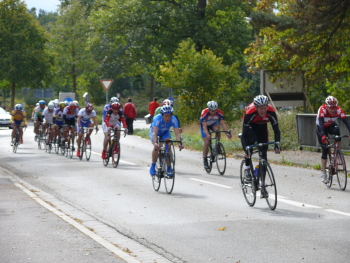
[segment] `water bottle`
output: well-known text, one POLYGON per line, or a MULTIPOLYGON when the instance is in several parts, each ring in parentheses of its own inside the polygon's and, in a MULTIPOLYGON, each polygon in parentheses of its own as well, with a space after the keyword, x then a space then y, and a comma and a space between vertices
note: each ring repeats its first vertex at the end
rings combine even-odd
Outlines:
POLYGON ((259 171, 259 165, 256 165, 254 172, 254 176, 257 177, 258 177, 259 171))

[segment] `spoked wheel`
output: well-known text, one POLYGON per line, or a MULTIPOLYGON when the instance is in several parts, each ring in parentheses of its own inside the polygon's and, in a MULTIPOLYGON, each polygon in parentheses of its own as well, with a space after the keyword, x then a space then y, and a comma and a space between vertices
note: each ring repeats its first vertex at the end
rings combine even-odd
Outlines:
MULTIPOLYGON (((251 182, 246 180, 244 172, 245 160, 242 160, 240 168, 240 174, 241 186, 245 199, 249 206, 254 206, 256 201, 256 191, 254 183, 255 178, 252 178, 251 182)), ((251 174, 253 174, 253 170, 252 163, 250 166, 251 174)))
POLYGON ((87 137, 85 141, 84 147, 86 148, 84 150, 86 159, 88 162, 91 156, 91 141, 90 137, 87 137))
POLYGON ((216 158, 216 162, 217 168, 220 174, 220 175, 224 175, 226 168, 226 156, 224 146, 219 142, 218 142, 216 151, 217 153, 216 158))
POLYGON ((214 159, 214 155, 212 153, 212 148, 213 147, 209 146, 209 151, 208 153, 207 160, 209 168, 207 169, 205 169, 208 174, 211 172, 212 168, 212 164, 214 160, 212 159, 214 159))
POLYGON ((60 149, 61 155, 65 155, 65 145, 66 143, 62 141, 61 142, 59 147, 60 149))
POLYGON ((52 143, 50 143, 46 146, 48 146, 48 148, 47 152, 50 153, 51 153, 52 147, 52 143))
POLYGON ((175 165, 175 159, 176 161, 175 154, 175 147, 173 143, 171 144, 171 148, 173 156, 174 163, 175 165))
POLYGON ((85 140, 86 139, 82 138, 80 146, 80 154, 79 159, 82 160, 83 158, 84 153, 85 149, 85 140))
POLYGON ((120 145, 119 141, 115 141, 114 146, 111 152, 111 156, 112 162, 113 167, 116 168, 118 166, 120 157, 120 153, 121 149, 120 150, 120 145))
POLYGON ((347 175, 346 164, 345 159, 343 153, 339 150, 337 150, 337 157, 335 161, 336 161, 336 168, 337 166, 336 172, 339 186, 342 191, 343 191, 346 189, 347 183, 347 175))
POLYGON ((104 166, 107 166, 109 162, 109 158, 111 154, 111 147, 112 149, 114 144, 112 141, 110 144, 109 142, 108 148, 106 153, 106 157, 107 158, 103 159, 103 162, 104 166))
POLYGON ((269 164, 265 161, 263 161, 262 164, 262 169, 259 168, 259 172, 261 177, 265 171, 265 179, 263 183, 262 181, 261 191, 262 196, 264 194, 268 205, 271 210, 275 209, 277 205, 277 190, 275 180, 272 169, 271 168, 269 164))
POLYGON ((73 147, 74 149, 74 141, 75 140, 71 139, 71 145, 69 155, 70 158, 72 158, 74 153, 73 147))
POLYGON ((56 143, 53 143, 54 151, 57 155, 59 152, 58 142, 57 141, 59 139, 56 138, 56 142, 54 141, 56 143))
POLYGON ((13 141, 13 153, 16 153, 18 148, 18 144, 16 140, 14 143, 13 141))
POLYGON ((166 192, 169 194, 171 194, 173 190, 175 181, 175 161, 172 154, 168 153, 166 157, 166 168, 164 177, 164 181, 166 192))
POLYGON ((70 144, 71 143, 67 142, 65 144, 65 152, 64 153, 66 157, 70 156, 70 150, 71 152, 70 144))
POLYGON ((157 191, 159 190, 161 184, 161 180, 163 177, 162 164, 162 160, 160 155, 157 159, 156 166, 156 175, 152 175, 152 182, 154 190, 157 191))

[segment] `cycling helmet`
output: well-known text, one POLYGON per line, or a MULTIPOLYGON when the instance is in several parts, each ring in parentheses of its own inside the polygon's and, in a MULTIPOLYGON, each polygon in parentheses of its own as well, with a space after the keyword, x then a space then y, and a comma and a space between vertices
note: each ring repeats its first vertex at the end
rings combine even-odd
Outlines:
POLYGON ((112 102, 111 108, 114 109, 118 109, 119 111, 120 107, 120 103, 118 102, 114 102, 113 104, 112 102))
POLYGON ((39 105, 45 105, 47 103, 43 100, 40 100, 39 103, 39 105))
POLYGON ((173 109, 172 107, 168 105, 164 105, 161 109, 161 114, 171 114, 173 113, 173 109))
POLYGON ((162 104, 163 105, 171 106, 171 101, 169 99, 165 99, 162 104))
POLYGON ((257 107, 261 106, 268 105, 268 97, 264 95, 259 95, 255 97, 253 103, 255 104, 253 105, 257 107))
POLYGON ((63 102, 67 105, 65 106, 69 106, 69 102, 67 100, 63 102))
POLYGON ((55 107, 54 103, 52 102, 51 101, 48 105, 48 109, 51 110, 53 110, 55 107))
POLYGON ((328 107, 333 108, 337 107, 338 106, 338 102, 336 98, 332 96, 328 96, 325 101, 325 103, 328 107))
POLYGON ((72 101, 71 103, 70 101, 69 107, 70 109, 75 110, 77 107, 76 103, 72 101))
POLYGON ((65 108, 66 107, 66 103, 64 102, 60 102, 59 105, 60 107, 65 108))
POLYGON ((39 106, 39 103, 36 103, 36 107, 39 106))
POLYGON ((209 101, 207 104, 208 109, 210 110, 214 110, 218 109, 218 105, 217 102, 213 101, 209 101))
POLYGON ((171 97, 168 98, 168 100, 172 103, 169 105, 173 106, 174 102, 174 99, 171 97))
POLYGON ((56 107, 59 105, 59 100, 58 102, 55 100, 54 100, 51 102, 55 105, 53 106, 56 107))
POLYGON ((18 111, 23 110, 23 106, 20 104, 16 104, 15 106, 15 110, 18 111))
POLYGON ((86 110, 86 112, 91 112, 93 110, 93 106, 92 103, 87 103, 85 108, 86 110))
POLYGON ((72 101, 75 103, 78 108, 79 106, 79 102, 76 100, 72 101))
POLYGON ((112 97, 110 100, 111 103, 118 102, 119 102, 119 99, 116 97, 112 97))

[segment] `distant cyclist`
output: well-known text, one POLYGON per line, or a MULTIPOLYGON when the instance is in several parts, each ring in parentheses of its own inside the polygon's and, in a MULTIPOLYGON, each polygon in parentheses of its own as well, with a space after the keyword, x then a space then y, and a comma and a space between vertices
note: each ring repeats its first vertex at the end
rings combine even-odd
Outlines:
POLYGON ((23 144, 23 127, 21 127, 22 125, 25 126, 27 125, 27 117, 22 105, 21 104, 17 104, 14 109, 11 113, 11 123, 13 127, 11 138, 11 145, 13 145, 14 138, 16 130, 18 127, 20 130, 20 143, 23 144))
MULTIPOLYGON (((64 124, 63 113, 65 106, 66 108, 66 103, 64 102, 60 102, 58 105, 57 109, 54 112, 54 122, 55 126, 54 133, 54 141, 56 144, 56 139, 60 129, 62 129, 62 128, 64 124)), ((62 140, 65 138, 61 138, 62 140)), ((62 142, 58 142, 59 144, 62 142)))
MULTIPOLYGON (((36 108, 36 110, 34 116, 35 136, 35 140, 37 140, 39 131, 39 127, 42 122, 43 122, 43 118, 42 114, 44 110, 46 107, 46 102, 44 100, 40 100, 39 103, 39 104, 36 108)), ((43 135, 45 132, 43 128, 43 130, 43 135)))
MULTIPOLYGON (((77 154, 75 154, 79 157, 81 156, 80 147, 82 137, 84 133, 84 131, 83 127, 92 127, 96 126, 96 130, 98 131, 98 125, 96 117, 96 113, 93 109, 93 107, 92 103, 87 103, 85 108, 80 109, 77 120, 79 129, 78 134, 77 144, 78 146, 77 154), (93 121, 89 120, 92 119, 93 121)), ((92 132, 92 128, 91 130, 89 130, 88 136, 90 136, 92 132)))
POLYGON ((107 112, 111 109, 111 105, 116 102, 118 102, 120 104, 120 108, 119 109, 121 113, 123 109, 121 103, 120 103, 118 98, 117 97, 113 97, 110 99, 110 103, 107 103, 104 107, 102 119, 102 123, 104 122, 107 112))
MULTIPOLYGON (((247 151, 246 152, 246 147, 255 143, 268 143, 268 130, 267 123, 270 122, 274 131, 275 138, 275 142, 280 142, 280 133, 277 116, 274 108, 267 103, 269 102, 267 96, 263 95, 259 95, 254 98, 253 103, 249 104, 246 108, 245 113, 243 117, 243 124, 241 140, 242 146, 245 153, 245 176, 248 181, 252 180, 252 176, 250 172, 250 166, 251 160, 247 151)), ((260 158, 267 160, 267 152, 268 146, 263 146, 265 147, 261 147, 261 154, 260 158)), ((275 153, 280 153, 279 147, 275 144, 275 153)))
MULTIPOLYGON (((158 143, 158 137, 160 136, 162 141, 171 140, 170 128, 173 127, 177 142, 181 140, 181 137, 179 129, 177 119, 173 115, 173 108, 167 105, 163 105, 160 115, 155 116, 151 125, 150 132, 150 139, 153 145, 152 156, 152 161, 150 169, 150 174, 155 176, 156 172, 155 168, 157 157, 158 159, 158 154, 160 147, 158 143)), ((168 166, 167 169, 168 174, 172 174, 171 166, 168 166)), ((179 148, 182 149, 183 145, 179 143, 179 148)))
MULTIPOLYGON (((53 102, 50 102, 46 108, 44 110, 42 114, 44 119, 44 123, 43 126, 45 130, 48 129, 50 124, 52 125, 50 129, 51 129, 52 132, 54 129, 53 125, 54 123, 54 111, 55 107, 53 102)), ((51 136, 49 139, 48 137, 47 143, 48 145, 51 141, 52 142, 53 137, 52 137, 52 133, 49 135, 51 136)))
MULTIPOLYGON (((202 111, 200 119, 200 130, 202 138, 204 143, 203 148, 203 161, 204 167, 205 169, 209 169, 208 161, 207 158, 208 152, 208 148, 211 142, 210 130, 211 131, 219 131, 220 129, 220 124, 224 130, 228 130, 226 123, 224 119, 224 115, 222 111, 218 108, 218 103, 214 101, 209 101, 207 104, 207 108, 202 110, 202 111)), ((231 134, 227 131, 226 136, 231 139, 231 134)), ((220 138, 220 133, 218 134, 219 138, 220 138)))
MULTIPOLYGON (((350 133, 350 123, 346 115, 342 109, 338 106, 338 102, 336 98, 332 96, 326 98, 325 102, 318 110, 316 121, 316 131, 318 139, 322 149, 321 164, 321 174, 322 182, 328 183, 327 174, 326 175, 327 155, 328 150, 327 145, 327 137, 329 133, 333 135, 340 135, 340 131, 338 126, 336 122, 335 123, 336 119, 340 118, 347 127, 350 133)), ((338 138, 337 141, 341 141, 341 138, 338 138)), ((341 147, 341 144, 338 145, 341 147)))
MULTIPOLYGON (((66 130, 65 128, 64 139, 66 140, 68 136, 69 130, 70 128, 72 131, 73 141, 74 143, 74 136, 76 128, 76 118, 78 114, 79 111, 75 102, 71 101, 73 102, 70 102, 69 106, 65 107, 63 111, 63 117, 64 121, 67 126, 66 130)), ((72 150, 74 151, 75 150, 74 146, 72 146, 72 150)))

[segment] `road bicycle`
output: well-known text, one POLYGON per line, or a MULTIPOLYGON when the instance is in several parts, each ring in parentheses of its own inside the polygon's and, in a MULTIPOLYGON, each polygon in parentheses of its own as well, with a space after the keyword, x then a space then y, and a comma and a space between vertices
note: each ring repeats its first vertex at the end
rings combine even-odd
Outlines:
POLYGON ((261 143, 247 146, 246 151, 251 159, 250 166, 250 174, 252 175, 252 179, 248 181, 245 175, 244 171, 245 165, 245 158, 241 163, 240 170, 240 174, 241 186, 245 199, 249 206, 254 207, 256 200, 256 195, 257 191, 261 190, 260 197, 265 198, 268 205, 271 210, 275 209, 277 205, 277 191, 276 184, 274 176, 272 169, 267 160, 261 158, 261 148, 273 144, 279 146, 279 142, 270 142, 268 143, 261 143), (259 153, 259 158, 258 169, 255 173, 252 158, 253 153, 259 153))
POLYGON ((106 153, 106 157, 103 161, 104 166, 107 166, 109 162, 109 158, 111 158, 113 167, 115 168, 118 166, 120 157, 121 150, 120 143, 118 137, 118 131, 124 131, 124 138, 126 135, 125 129, 121 129, 117 127, 118 128, 112 129, 110 129, 109 132, 110 139, 108 143, 108 148, 106 153))
POLYGON ((44 149, 46 145, 46 139, 45 135, 43 131, 43 124, 41 121, 39 124, 38 134, 37 135, 37 139, 38 149, 44 149))
POLYGON ((210 132, 210 137, 211 135, 209 149, 207 157, 208 163, 208 167, 210 168, 206 169, 206 171, 209 175, 212 169, 212 165, 215 161, 219 173, 220 175, 224 175, 226 168, 226 155, 224 147, 222 143, 220 142, 219 133, 231 133, 231 131, 212 131, 214 132, 210 132), (215 137, 211 137, 213 133, 215 133, 215 137))
POLYGON ((96 133, 95 133, 96 135, 98 131, 97 128, 89 127, 80 127, 83 128, 83 134, 80 145, 80 154, 79 159, 82 160, 85 153, 85 157, 88 162, 91 156, 91 139, 89 133, 90 130, 96 129, 96 133))
POLYGON ((51 153, 52 147, 52 138, 53 134, 52 130, 53 128, 53 124, 48 124, 48 128, 46 130, 45 137, 44 135, 45 141, 45 152, 51 153))
POLYGON ((152 182, 154 190, 158 191, 160 187, 162 178, 164 178, 164 183, 167 194, 171 194, 173 190, 175 181, 175 165, 174 150, 173 143, 178 143, 182 144, 182 141, 175 141, 171 140, 161 141, 159 137, 157 143, 161 145, 156 163, 156 174, 152 176, 152 182), (168 167, 170 167, 169 169, 168 171, 168 167))
POLYGON ((329 160, 329 166, 327 170, 326 170, 328 174, 328 181, 325 185, 329 188, 332 186, 333 176, 336 175, 340 189, 343 191, 346 189, 347 183, 347 175, 346 162, 344 156, 342 152, 339 148, 339 141, 336 141, 336 139, 341 138, 349 137, 349 135, 344 135, 340 136, 334 135, 336 136, 328 136, 327 139, 328 156, 329 160), (329 140, 334 140, 334 142, 330 144, 329 140))
POLYGON ((65 142, 64 145, 65 149, 64 154, 66 157, 72 158, 75 150, 74 145, 75 132, 72 131, 72 127, 73 128, 76 126, 72 126, 64 125, 65 128, 70 130, 67 132, 69 133, 66 140, 63 141, 65 142))
POLYGON ((63 155, 65 154, 65 142, 61 139, 65 137, 63 135, 64 131, 63 126, 60 126, 58 130, 58 131, 54 145, 56 154, 62 153, 60 154, 63 155))
POLYGON ((16 128, 14 139, 12 142, 13 149, 13 153, 16 153, 19 145, 20 145, 20 129, 21 127, 25 127, 27 126, 16 125, 15 124, 16 128))

